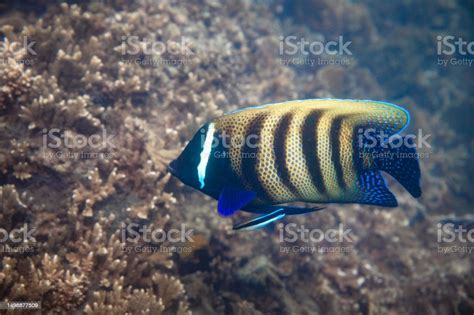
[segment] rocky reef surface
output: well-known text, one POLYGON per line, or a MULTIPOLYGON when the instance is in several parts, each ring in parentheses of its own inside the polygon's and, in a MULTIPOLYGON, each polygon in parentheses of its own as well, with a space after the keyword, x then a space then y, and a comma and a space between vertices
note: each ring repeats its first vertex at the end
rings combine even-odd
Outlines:
POLYGON ((468 314, 474 313, 474 253, 448 252, 447 246, 466 246, 458 239, 451 243, 438 242, 438 222, 448 217, 459 218, 472 212, 473 197, 472 129, 473 69, 465 66, 438 66, 437 36, 449 34, 467 38, 472 27, 472 4, 452 1, 354 2, 346 0, 264 1, 114 1, 72 3, 0 4, 0 33, 2 40, 0 71, 0 227, 3 231, 32 232, 19 244, 14 237, 2 237, 0 259, 0 301, 40 301, 42 313, 133 314, 468 314), (336 244, 282 240, 285 227, 280 223, 252 233, 236 233, 231 230, 233 220, 218 217, 214 201, 170 178, 165 165, 179 154, 185 144, 202 123, 226 111, 247 106, 294 99, 321 97, 387 100, 408 108, 413 116, 411 131, 430 133, 430 146, 420 150, 427 156, 421 160, 424 196, 417 201, 392 181, 400 206, 392 209, 353 205, 330 205, 324 212, 287 219, 298 227, 336 229, 341 225, 351 230, 350 239, 336 244), (281 36, 294 36, 311 40, 338 40, 340 35, 351 42, 350 53, 340 59, 325 54, 314 64, 305 56, 281 56, 281 36), (130 237, 143 230, 164 232, 192 228, 192 239, 130 237))

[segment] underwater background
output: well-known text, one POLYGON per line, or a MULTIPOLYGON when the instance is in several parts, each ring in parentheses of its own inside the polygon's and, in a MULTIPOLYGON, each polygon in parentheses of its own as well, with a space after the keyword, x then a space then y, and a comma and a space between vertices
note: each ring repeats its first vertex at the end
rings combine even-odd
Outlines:
POLYGON ((458 0, 351 1, 347 0, 125 1, 2 1, 0 9, 0 313, 22 314, 359 314, 474 314, 474 252, 473 179, 474 39, 474 2, 458 0), (400 204, 396 209, 350 204, 330 204, 325 211, 286 219, 255 232, 234 232, 231 225, 249 215, 223 219, 216 213, 216 202, 171 177, 166 167, 203 123, 228 111, 251 106, 307 98, 342 98, 387 101, 404 107, 412 114, 408 133, 427 140, 419 146, 423 196, 417 200, 393 180, 388 181, 400 204), (341 228, 350 235, 335 242, 318 236, 341 228), (20 310, 5 302, 33 302, 20 310))

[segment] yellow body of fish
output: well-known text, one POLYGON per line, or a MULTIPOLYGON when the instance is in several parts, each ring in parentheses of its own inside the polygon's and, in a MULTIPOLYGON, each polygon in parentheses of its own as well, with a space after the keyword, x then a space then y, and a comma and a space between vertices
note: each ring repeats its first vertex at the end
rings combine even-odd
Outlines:
POLYGON ((372 162, 371 156, 363 156, 357 146, 358 130, 372 128, 377 131, 383 130, 389 134, 397 133, 407 125, 410 117, 405 110, 397 106, 382 102, 326 99, 293 101, 250 108, 230 113, 216 119, 213 122, 217 131, 228 135, 232 142, 229 151, 229 155, 232 169, 246 189, 257 192, 256 204, 267 203, 275 204, 293 201, 324 202, 356 202, 361 197, 356 177, 365 169, 370 169, 372 162), (243 145, 239 145, 243 141, 248 141, 243 145))

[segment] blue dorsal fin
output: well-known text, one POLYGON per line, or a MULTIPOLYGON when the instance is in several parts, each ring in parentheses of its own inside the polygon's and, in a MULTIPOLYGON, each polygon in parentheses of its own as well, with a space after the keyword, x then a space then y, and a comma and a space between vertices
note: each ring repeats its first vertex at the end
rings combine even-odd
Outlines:
POLYGON ((235 189, 230 187, 224 187, 221 192, 219 196, 218 203, 218 213, 222 216, 226 217, 231 215, 235 212, 239 210, 249 203, 256 197, 256 193, 242 190, 235 189))
POLYGON ((397 201, 395 197, 389 190, 386 185, 385 181, 383 177, 379 171, 366 171, 359 176, 358 184, 360 196, 359 197, 358 202, 363 204, 383 206, 384 207, 395 207, 398 205, 397 201))

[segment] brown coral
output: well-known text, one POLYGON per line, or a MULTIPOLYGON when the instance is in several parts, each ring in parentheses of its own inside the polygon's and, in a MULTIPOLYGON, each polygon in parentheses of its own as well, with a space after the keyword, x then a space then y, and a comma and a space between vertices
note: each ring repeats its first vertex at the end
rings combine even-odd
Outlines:
MULTIPOLYGON (((436 226, 441 214, 455 209, 470 211, 468 171, 473 142, 465 143, 446 118, 473 98, 462 69, 425 70, 435 31, 415 24, 420 20, 418 4, 409 1, 402 4, 317 0, 288 3, 281 1, 186 2, 181 1, 139 1, 85 2, 79 5, 51 6, 40 1, 44 14, 7 11, 0 18, 4 48, 0 53, 0 143, 1 197, 0 227, 6 230, 33 228, 35 241, 21 245, 35 250, 27 252, 4 251, 15 246, 11 241, 3 244, 0 268, 0 301, 41 301, 44 313, 147 314, 231 313, 235 314, 290 313, 398 314, 419 312, 472 313, 472 259, 465 255, 442 255, 437 252, 436 226), (244 235, 231 231, 232 221, 215 215, 215 203, 183 186, 169 175, 165 168, 202 124, 228 110, 284 100, 316 97, 391 99, 411 110, 414 125, 433 134, 432 158, 422 161, 425 197, 416 201, 399 187, 394 186, 401 208, 390 210, 354 205, 330 205, 326 211, 310 216, 288 218, 287 222, 314 228, 336 228, 340 222, 353 230, 353 241, 346 253, 304 252, 281 253, 281 246, 309 246, 303 239, 289 245, 279 239, 282 225, 244 235), (289 35, 319 39, 334 39, 341 35, 353 42, 350 66, 291 67, 283 65, 278 55, 278 37, 289 35), (114 142, 104 147, 66 145, 61 139, 59 147, 51 147, 47 133, 53 129, 65 137, 90 139, 106 132, 114 142), (145 240, 139 229, 166 232, 183 224, 194 231, 192 241, 145 240), (388 17, 396 6, 408 7, 410 25, 399 25, 388 17), (124 42, 132 36, 138 37, 138 54, 123 54, 124 42), (147 44, 161 42, 173 51, 147 53, 147 44), (25 38, 33 42, 35 55, 14 46, 25 38), (140 236, 136 242, 128 240, 129 227, 140 236), (292 8, 292 15, 275 18, 285 8, 292 8), (379 36, 393 27, 392 37, 379 36), (191 252, 177 251, 188 246, 191 252), (419 42, 423 50, 411 43, 419 42)), ((423 4, 438 18, 429 24, 447 28, 442 32, 457 33, 463 14, 446 22, 438 9, 461 12, 459 4, 437 1, 423 4)))

